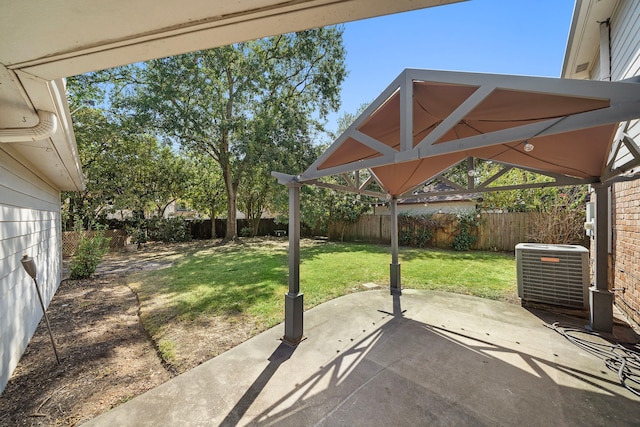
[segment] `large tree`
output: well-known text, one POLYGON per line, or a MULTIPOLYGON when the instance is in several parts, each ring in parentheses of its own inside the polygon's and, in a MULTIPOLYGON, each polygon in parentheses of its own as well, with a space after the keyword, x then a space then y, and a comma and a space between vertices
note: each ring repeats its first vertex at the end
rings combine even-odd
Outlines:
POLYGON ((187 150, 208 155, 219 165, 223 178, 227 202, 227 227, 225 240, 237 238, 236 207, 238 187, 255 162, 271 151, 276 154, 283 149, 292 156, 305 151, 302 146, 309 143, 311 134, 321 128, 321 123, 329 112, 338 109, 340 85, 346 74, 344 63, 345 52, 342 43, 342 28, 329 27, 284 35, 151 61, 135 69, 134 78, 135 84, 120 104, 148 126, 154 126, 165 134, 169 140, 177 143, 187 150), (291 137, 273 138, 275 129, 283 130, 291 137))
POLYGON ((190 206, 198 212, 208 214, 211 219, 211 235, 213 239, 216 236, 215 219, 222 211, 226 209, 226 202, 224 196, 224 187, 221 172, 218 164, 208 156, 202 155, 191 156, 191 172, 187 187, 186 198, 189 202, 190 206))
POLYGON ((143 212, 147 210, 154 214, 162 216, 168 204, 183 196, 186 190, 188 168, 185 160, 170 148, 160 143, 154 136, 133 131, 128 123, 121 121, 98 108, 79 108, 73 115, 75 134, 86 183, 85 190, 78 192, 64 192, 63 197, 68 228, 79 218, 88 229, 101 215, 122 210, 143 212))

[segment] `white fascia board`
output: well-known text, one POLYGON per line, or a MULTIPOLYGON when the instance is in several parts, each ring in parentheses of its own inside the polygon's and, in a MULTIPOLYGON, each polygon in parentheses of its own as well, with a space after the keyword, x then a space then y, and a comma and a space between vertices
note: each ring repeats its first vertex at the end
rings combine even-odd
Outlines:
MULTIPOLYGON (((105 22, 103 27, 88 28, 81 16, 74 15, 73 11, 62 11, 65 21, 75 23, 67 29, 68 37, 62 37, 58 44, 52 43, 51 52, 36 50, 36 57, 29 58, 19 51, 10 50, 4 62, 10 69, 21 69, 36 76, 49 80, 117 66, 226 45, 291 32, 412 10, 455 3, 462 0, 358 0, 340 1, 328 0, 266 1, 245 2, 240 8, 216 6, 204 1, 186 2, 184 7, 191 11, 188 22, 177 22, 163 18, 160 28, 155 28, 141 15, 138 20, 121 17, 128 11, 104 1, 94 6, 86 3, 85 8, 94 9, 105 22), (107 22, 122 22, 118 32, 110 31, 107 22), (83 44, 82 34, 92 30, 93 38, 83 44)), ((151 10, 170 10, 173 3, 165 1, 140 0, 134 9, 138 11, 144 9, 145 2, 151 10)), ((41 34, 35 34, 31 36, 35 44, 41 42, 41 34)), ((35 21, 46 17, 30 16, 35 21)), ((42 13, 46 13, 47 7, 41 7, 42 13)), ((54 20, 47 28, 56 24, 54 20)), ((23 38, 29 35, 17 34, 23 38)))

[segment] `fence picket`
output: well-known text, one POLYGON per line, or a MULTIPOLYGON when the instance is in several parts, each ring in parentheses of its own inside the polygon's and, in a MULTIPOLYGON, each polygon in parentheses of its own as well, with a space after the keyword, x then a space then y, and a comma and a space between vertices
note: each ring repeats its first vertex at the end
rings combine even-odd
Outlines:
MULTIPOLYGON (((542 219, 549 214, 538 212, 510 212, 508 213, 482 213, 481 220, 481 225, 478 230, 478 240, 471 248, 477 250, 514 251, 515 245, 519 243, 531 241, 530 237, 531 224, 542 219)), ((362 241, 380 243, 390 243, 390 217, 386 215, 363 215, 358 222, 346 226, 344 234, 344 241, 362 241)), ((444 248, 450 248, 455 234, 455 225, 451 222, 441 221, 446 225, 434 231, 434 235, 430 242, 429 246, 444 248)), ((330 224, 329 229, 329 238, 340 239, 340 225, 330 224)), ((433 214, 434 219, 447 217, 447 214, 433 214)))

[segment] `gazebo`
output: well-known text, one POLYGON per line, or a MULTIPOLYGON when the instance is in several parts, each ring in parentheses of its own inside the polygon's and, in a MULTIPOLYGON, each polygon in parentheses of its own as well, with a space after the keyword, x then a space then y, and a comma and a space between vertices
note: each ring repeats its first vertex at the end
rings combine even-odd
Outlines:
POLYGON ((414 196, 414 191, 463 161, 471 173, 475 159, 490 160, 503 166, 498 173, 478 185, 470 174, 467 186, 456 185, 456 193, 475 193, 538 186, 591 184, 595 191, 596 213, 594 256, 595 279, 589 293, 590 307, 590 326, 595 330, 611 332, 613 323, 613 295, 608 289, 608 227, 607 216, 609 188, 614 181, 633 179, 640 164, 640 148, 626 133, 628 121, 640 117, 640 81, 635 79, 617 82, 405 69, 303 174, 294 175, 272 172, 278 181, 289 188, 289 291, 285 296, 285 342, 297 345, 303 338, 303 296, 299 286, 300 238, 299 187, 304 184, 321 186, 380 197, 391 202, 391 237, 390 292, 401 293, 401 277, 398 248, 397 201, 414 196), (528 170, 550 177, 549 183, 496 187, 490 184, 514 167, 528 170), (323 182, 322 178, 338 175, 347 185, 339 185, 323 182), (368 170, 367 179, 361 179, 361 170, 368 170))

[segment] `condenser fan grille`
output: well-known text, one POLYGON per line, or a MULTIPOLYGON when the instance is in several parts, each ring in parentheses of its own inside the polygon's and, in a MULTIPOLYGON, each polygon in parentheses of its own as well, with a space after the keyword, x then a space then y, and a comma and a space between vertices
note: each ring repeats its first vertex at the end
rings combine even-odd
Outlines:
POLYGON ((589 283, 588 260, 588 250, 584 247, 573 245, 542 245, 525 243, 516 246, 516 258, 518 273, 518 295, 522 300, 539 302, 573 308, 586 308, 588 304, 588 287, 589 283))

